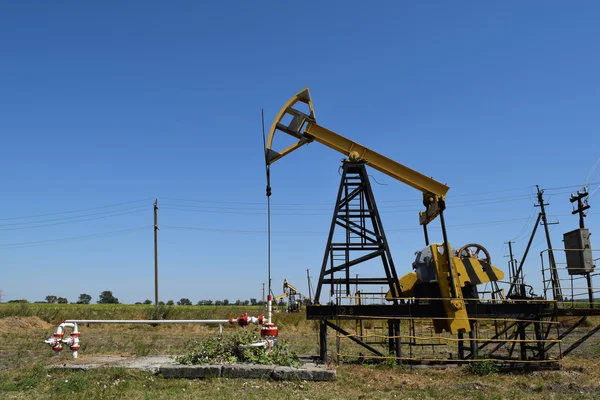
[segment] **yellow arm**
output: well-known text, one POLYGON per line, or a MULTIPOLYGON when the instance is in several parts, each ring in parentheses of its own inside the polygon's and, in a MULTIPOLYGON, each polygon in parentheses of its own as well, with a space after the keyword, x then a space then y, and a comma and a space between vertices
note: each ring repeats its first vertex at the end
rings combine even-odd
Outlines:
POLYGON ((298 293, 297 289, 293 286, 286 280, 284 280, 283 290, 286 291, 287 288, 290 291, 286 293, 292 294, 294 294, 298 293))
POLYGON ((273 301, 277 301, 284 298, 288 296, 288 294, 286 293, 283 294, 273 298, 273 301))
POLYGON ((270 164, 274 162, 305 144, 315 141, 331 148, 347 156, 350 161, 363 161, 373 168, 420 191, 424 194, 424 203, 429 210, 421 216, 421 223, 428 223, 436 217, 439 213, 437 200, 443 200, 448 192, 449 187, 441 183, 340 135, 317 124, 309 89, 305 88, 289 100, 278 113, 271 127, 267 143, 267 163, 270 164), (297 142, 279 152, 272 149, 274 137, 277 131, 283 132, 296 138, 297 142), (305 104, 307 108, 306 112, 301 111, 295 107, 298 102, 305 104), (288 118, 292 116, 290 122, 286 124, 283 120, 288 118))

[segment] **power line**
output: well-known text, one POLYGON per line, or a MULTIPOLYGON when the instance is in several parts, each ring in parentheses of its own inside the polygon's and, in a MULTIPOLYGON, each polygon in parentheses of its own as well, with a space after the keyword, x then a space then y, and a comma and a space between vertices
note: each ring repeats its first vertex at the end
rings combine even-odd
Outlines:
POLYGON ((48 224, 44 224, 31 226, 24 226, 13 228, 0 229, 0 232, 22 230, 39 228, 60 225, 69 224, 101 219, 138 213, 146 211, 147 210, 138 210, 136 211, 131 211, 117 214, 109 215, 105 215, 97 217, 87 218, 71 221, 60 222, 56 222, 48 224))
POLYGON ((517 242, 526 231, 526 229, 528 226, 531 220, 533 215, 535 212, 536 211, 534 207, 532 207, 530 214, 522 228, 516 236, 512 239, 509 241, 516 242, 517 242))
MULTIPOLYGON (((162 206, 183 208, 192 209, 207 209, 230 210, 239 210, 241 209, 251 211, 264 211, 266 208, 256 208, 234 207, 223 207, 213 206, 193 205, 181 204, 163 203, 162 206)), ((286 208, 285 211, 312 211, 319 207, 323 207, 323 210, 325 210, 324 206, 316 206, 318 207, 302 208, 286 208)), ((331 206, 326 209, 331 209, 331 206)))
POLYGON ((145 226, 141 226, 136 228, 132 228, 119 230, 104 232, 86 235, 75 236, 63 238, 35 241, 14 243, 4 244, 0 244, 0 248, 4 249, 15 248, 28 247, 32 246, 50 244, 61 243, 65 243, 75 241, 97 238, 98 237, 105 237, 123 233, 136 231, 138 230, 147 229, 154 225, 149 225, 145 226))
POLYGON ((593 185, 600 184, 600 181, 595 181, 597 182, 583 183, 575 185, 566 186, 551 188, 545 188, 542 190, 546 191, 553 190, 557 190, 571 188, 579 188, 583 186, 591 186, 593 185))
MULTIPOLYGON (((221 201, 208 200, 188 199, 179 198, 161 197, 163 199, 184 202, 212 204, 241 205, 251 205, 264 206, 264 203, 254 202, 243 202, 221 201)), ((410 207, 419 201, 407 200, 392 200, 388 201, 378 201, 378 204, 409 203, 405 205, 396 205, 380 206, 380 208, 389 208, 410 207)), ((302 206, 319 207, 331 207, 331 203, 282 203, 280 204, 275 204, 274 207, 302 206)), ((524 199, 530 197, 530 195, 526 194, 524 195, 520 195, 488 198, 478 199, 478 201, 486 201, 515 200, 524 199)), ((507 189, 503 190, 466 194, 454 196, 449 196, 450 199, 455 197, 478 196, 484 194, 489 194, 510 191, 516 189, 507 189)), ((181 204, 166 204, 169 205, 183 207, 211 207, 213 206, 208 206, 181 204)), ((460 200, 455 202, 451 202, 451 204, 457 204, 472 203, 473 200, 460 200)), ((220 208, 240 208, 238 207, 217 207, 220 208)))
MULTIPOLYGON (((120 206, 152 200, 154 198, 146 198, 132 201, 116 203, 108 205, 65 211, 14 217, 0 218, 0 221, 5 221, 38 218, 50 216, 70 214, 120 206)), ((530 195, 518 195, 498 198, 477 199, 478 201, 468 200, 452 202, 453 207, 460 207, 516 201, 530 197, 530 195)), ((168 197, 163 197, 163 199, 187 202, 214 204, 249 205, 265 205, 261 202, 237 202, 217 200, 203 200, 168 197)), ((464 194, 450 195, 448 198, 475 196, 528 189, 534 186, 523 186, 514 188, 464 194)), ((585 184, 573 185, 549 188, 544 189, 548 191, 575 188, 585 185, 590 186, 600 184, 600 181, 585 184)), ((278 206, 330 206, 330 203, 286 203, 278 206)), ((414 204, 413 200, 392 200, 388 201, 379 201, 380 204, 406 203, 414 204)), ((391 206, 384 206, 379 208, 386 209, 395 209, 403 207, 412 207, 408 204, 407 205, 391 206)), ((183 204, 175 206, 182 208, 195 207, 183 204)), ((406 210, 412 212, 417 212, 421 210, 406 210)), ((50 222, 49 221, 37 221, 37 223, 50 222)), ((69 218, 77 218, 83 216, 74 216, 69 218)), ((107 213, 112 212, 119 210, 107 211, 107 213)), ((1 226, 7 226, 12 224, 6 224, 1 226)), ((29 223, 36 223, 35 220, 29 223)), ((553 193, 554 195, 563 193, 553 193)))
MULTIPOLYGON (((172 210, 179 211, 194 212, 216 214, 214 213, 221 214, 256 215, 267 215, 267 212, 256 212, 234 211, 223 211, 218 209, 216 210, 192 209, 179 208, 175 207, 162 206, 161 208, 164 210, 172 210)), ((291 215, 304 216, 317 215, 322 216, 327 215, 331 215, 331 213, 270 213, 273 215, 291 215)))
MULTIPOLYGON (((185 211, 209 213, 230 214, 255 215, 267 215, 266 211, 259 211, 259 209, 242 209, 234 207, 217 207, 193 206, 178 204, 165 204, 162 209, 181 211, 185 211)), ((502 199, 482 199, 488 201, 475 201, 471 200, 458 203, 453 203, 451 207, 456 208, 470 207, 519 201, 530 199, 528 195, 514 197, 509 197, 502 199)), ((295 213, 287 211, 311 211, 314 209, 308 208, 303 209, 296 209, 278 210, 284 212, 274 212, 273 215, 298 215, 302 216, 313 215, 331 215, 330 211, 325 212, 307 213, 295 213)), ((419 209, 398 209, 403 206, 389 207, 379 207, 383 213, 417 213, 423 211, 419 209)))
POLYGON ((590 197, 589 195, 588 201, 591 200, 592 197, 597 193, 600 188, 600 186, 598 186, 592 193, 591 191, 590 197))
POLYGON ((37 221, 21 222, 8 224, 4 224, 0 225, 0 227, 15 226, 19 226, 24 225, 45 223, 49 222, 62 221, 70 219, 74 219, 98 215, 103 215, 122 211, 139 210, 143 210, 147 209, 147 206, 143 205, 139 206, 130 207, 119 209, 86 214, 79 215, 73 216, 50 219, 43 220, 37 221))
MULTIPOLYGON (((266 234, 267 230, 236 229, 210 228, 203 227, 185 226, 163 225, 162 228, 184 230, 215 232, 232 233, 255 234, 266 234)), ((514 219, 510 219, 490 221, 478 222, 464 224, 450 225, 447 228, 462 228, 472 226, 489 225, 502 224, 525 220, 526 218, 516 218, 514 219)), ((299 231, 273 231, 272 233, 278 234, 319 235, 326 235, 325 231, 321 232, 299 231)), ((401 229, 390 229, 385 232, 404 232, 421 231, 423 228, 408 228, 404 229, 400 228, 401 229)))
POLYGON ((529 196, 524 196, 520 198, 516 198, 508 200, 495 200, 483 201, 473 202, 465 204, 460 204, 450 203, 447 208, 459 208, 476 206, 505 203, 518 201, 527 200, 529 199, 529 196))
MULTIPOLYGON (((183 226, 163 225, 162 228, 170 229, 185 230, 202 231, 213 232, 234 233, 255 234, 260 233, 264 234, 268 233, 267 230, 257 230, 235 229, 209 228, 183 226)), ((272 233, 281 234, 303 234, 318 235, 325 234, 322 232, 313 232, 283 231, 272 231, 272 233)))
MULTIPOLYGON (((598 157, 592 168, 590 170, 586 177, 585 181, 587 182, 590 178, 592 174, 593 173, 600 162, 600 157, 598 157)), ((592 179, 594 179, 597 175, 596 173, 592 179)))
POLYGON ((476 222, 472 223, 465 224, 449 225, 449 227, 454 227, 452 228, 469 226, 486 225, 501 224, 510 222, 514 222, 526 220, 528 218, 513 218, 515 219, 510 219, 491 221, 476 222))
MULTIPOLYGON (((164 197, 160 197, 161 199, 177 201, 192 202, 200 203, 217 204, 231 204, 254 205, 264 205, 264 203, 262 202, 238 202, 210 200, 187 199, 181 198, 164 197)), ((293 204, 296 205, 303 205, 301 204, 293 204)))
MULTIPOLYGON (((491 225, 495 225, 509 223, 526 220, 528 218, 517 218, 513 219, 510 219, 491 221, 476 222, 463 224, 448 225, 447 228, 459 229, 472 226, 491 225)), ((385 231, 387 232, 397 232, 422 231, 422 228, 407 228, 405 229, 391 229, 385 231)))
POLYGON ((25 219, 43 217, 57 215, 71 214, 74 213, 95 210, 105 208, 109 208, 118 206, 123 205, 132 204, 150 200, 153 198, 146 198, 142 199, 128 202, 117 203, 109 205, 95 207, 68 211, 48 213, 44 214, 40 214, 27 216, 23 216, 4 218, 0 218, 0 221, 4 221, 20 219, 25 219))
POLYGON ((450 196, 447 197, 457 197, 474 196, 486 194, 490 194, 497 193, 513 191, 520 190, 528 189, 532 187, 535 187, 535 185, 528 185, 530 186, 526 186, 508 189, 503 189, 491 191, 481 192, 477 193, 461 194, 450 196))

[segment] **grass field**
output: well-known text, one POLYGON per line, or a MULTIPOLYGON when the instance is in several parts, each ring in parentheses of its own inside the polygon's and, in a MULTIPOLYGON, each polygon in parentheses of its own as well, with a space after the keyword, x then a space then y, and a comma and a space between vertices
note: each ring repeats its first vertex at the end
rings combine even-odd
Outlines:
MULTIPOLYGON (((237 397, 247 399, 271 397, 290 399, 466 399, 600 399, 600 360, 598 356, 598 339, 592 338, 587 346, 575 352, 563 361, 561 370, 526 373, 496 373, 484 376, 473 375, 466 367, 444 369, 399 367, 388 364, 376 366, 347 364, 336 366, 339 378, 334 382, 282 382, 255 380, 229 380, 224 378, 204 380, 168 380, 146 373, 120 369, 107 369, 84 372, 49 370, 48 365, 66 360, 71 356, 67 350, 58 358, 42 341, 50 336, 60 321, 70 318, 87 319, 120 319, 161 317, 172 319, 232 318, 244 311, 257 315, 263 313, 261 307, 209 306, 170 306, 155 311, 154 306, 134 305, 59 305, 37 304, 0 304, 0 399, 51 399, 73 398, 100 399, 123 398, 139 399, 202 398, 228 399, 237 397)), ((81 327, 82 341, 81 358, 96 355, 124 355, 182 354, 191 341, 217 334, 214 327, 199 326, 92 325, 81 327)), ((318 348, 316 325, 301 314, 277 314, 274 319, 280 328, 280 339, 287 342, 301 355, 317 354, 318 348)), ((230 334, 238 327, 228 327, 223 334, 230 334)))

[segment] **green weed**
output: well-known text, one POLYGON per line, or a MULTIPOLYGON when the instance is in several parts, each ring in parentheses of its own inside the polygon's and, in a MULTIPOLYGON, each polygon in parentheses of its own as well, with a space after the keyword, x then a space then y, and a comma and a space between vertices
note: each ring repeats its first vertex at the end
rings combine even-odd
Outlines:
POLYGON ((480 361, 474 361, 468 364, 468 369, 470 373, 481 376, 493 374, 499 372, 497 365, 495 364, 493 360, 487 359, 482 357, 480 361))
POLYGON ((258 341, 259 339, 255 334, 247 330, 230 335, 221 341, 214 338, 208 338, 202 341, 198 341, 188 346, 190 350, 185 355, 174 358, 177 362, 190 365, 201 364, 213 364, 241 362, 263 364, 271 364, 289 366, 295 366, 299 364, 299 360, 298 356, 295 352, 291 351, 288 345, 284 343, 275 346, 271 352, 267 354, 263 348, 257 347, 250 347, 244 346, 258 341))

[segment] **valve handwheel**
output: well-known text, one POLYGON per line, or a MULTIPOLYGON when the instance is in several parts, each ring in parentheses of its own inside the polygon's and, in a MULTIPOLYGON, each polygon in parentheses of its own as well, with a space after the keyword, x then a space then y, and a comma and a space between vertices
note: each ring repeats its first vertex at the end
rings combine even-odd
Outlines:
POLYGON ((491 264, 491 257, 488 251, 482 245, 474 243, 470 243, 460 248, 457 253, 457 256, 461 258, 461 259, 465 257, 475 258, 486 263, 491 264))

